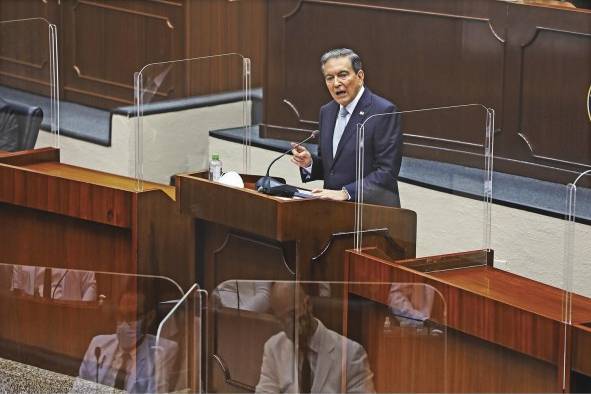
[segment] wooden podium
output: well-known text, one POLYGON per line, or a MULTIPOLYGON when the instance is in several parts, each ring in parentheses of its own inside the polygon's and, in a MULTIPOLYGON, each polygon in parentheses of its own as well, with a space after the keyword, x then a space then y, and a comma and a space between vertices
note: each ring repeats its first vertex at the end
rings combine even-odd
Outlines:
MULTIPOLYGON (((244 175, 245 188, 234 188, 206 180, 206 174, 177 175, 177 185, 181 212, 195 219, 197 231, 196 247, 198 255, 197 262, 198 277, 202 278, 203 288, 210 291, 225 280, 268 280, 343 281, 343 264, 344 250, 353 247, 355 219, 355 203, 313 199, 291 199, 265 195, 254 190, 254 184, 259 176, 244 175)), ((416 213, 405 209, 365 205, 363 209, 365 230, 364 244, 377 246, 394 259, 415 257, 416 235, 416 213)))
MULTIPOLYGON (((245 188, 234 188, 206 180, 206 174, 177 176, 176 183, 178 189, 181 212, 194 218, 197 236, 196 241, 198 277, 211 298, 215 298, 215 290, 224 280, 267 281, 279 280, 294 281, 339 282, 344 279, 343 263, 346 250, 354 247, 355 204, 315 199, 290 199, 264 195, 254 190, 254 184, 259 177, 244 176, 245 188)), ((216 300, 210 300, 209 329, 210 391, 220 392, 253 391, 259 377, 264 343, 278 328, 276 320, 268 310, 255 312, 233 308, 215 309, 216 300)), ((364 205, 364 244, 376 246, 391 258, 410 258, 415 256, 416 232, 416 215, 412 210, 364 205)), ((321 319, 329 327, 341 331, 341 310, 327 308, 321 319)), ((340 306, 343 293, 333 292, 328 300, 340 306)))

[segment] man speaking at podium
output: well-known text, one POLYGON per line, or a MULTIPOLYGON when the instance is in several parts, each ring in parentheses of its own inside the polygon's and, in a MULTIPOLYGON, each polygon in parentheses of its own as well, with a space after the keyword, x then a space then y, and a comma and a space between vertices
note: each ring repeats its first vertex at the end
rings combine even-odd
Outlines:
POLYGON ((304 146, 292 144, 292 162, 299 166, 303 182, 324 179, 324 189, 317 189, 312 192, 322 199, 358 201, 357 190, 357 125, 365 122, 364 133, 363 188, 363 202, 368 203, 396 207, 400 206, 397 181, 401 163, 402 138, 400 127, 399 115, 371 116, 377 114, 394 113, 397 109, 395 105, 364 87, 364 73, 360 57, 352 50, 343 48, 330 50, 321 56, 321 68, 327 88, 333 100, 320 108, 319 125, 320 136, 317 156, 312 156, 304 146))

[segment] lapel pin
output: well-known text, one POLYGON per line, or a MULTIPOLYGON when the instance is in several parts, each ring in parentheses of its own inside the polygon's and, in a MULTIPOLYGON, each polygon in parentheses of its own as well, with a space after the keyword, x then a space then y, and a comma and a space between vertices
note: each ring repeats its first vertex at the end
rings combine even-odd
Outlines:
POLYGON ((365 115, 365 112, 364 111, 360 111, 359 113, 361 116, 365 115))

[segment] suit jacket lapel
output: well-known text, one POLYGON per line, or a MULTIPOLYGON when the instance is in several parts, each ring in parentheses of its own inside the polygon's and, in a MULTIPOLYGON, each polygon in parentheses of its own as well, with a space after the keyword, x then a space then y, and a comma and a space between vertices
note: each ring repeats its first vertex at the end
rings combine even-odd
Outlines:
POLYGON ((318 328, 322 329, 322 337, 320 343, 322 343, 322 349, 318 352, 314 379, 311 392, 322 392, 329 374, 333 368, 341 369, 341 360, 335 360, 335 348, 336 344, 333 342, 328 334, 328 330, 325 326, 318 328))
MULTIPOLYGON (((342 137, 338 145, 332 166, 338 160, 348 141, 350 139, 357 134, 357 125, 363 122, 367 115, 368 109, 371 105, 371 93, 368 88, 366 88, 348 122, 342 137)), ((332 132, 331 134, 331 149, 332 147, 332 132)), ((333 126, 333 132, 334 130, 334 124, 333 126)))

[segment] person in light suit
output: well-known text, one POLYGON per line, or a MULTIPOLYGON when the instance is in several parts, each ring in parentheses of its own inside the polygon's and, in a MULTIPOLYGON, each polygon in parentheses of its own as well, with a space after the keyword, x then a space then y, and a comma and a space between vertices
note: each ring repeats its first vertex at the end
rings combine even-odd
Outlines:
POLYGON ((367 354, 361 345, 327 328, 313 315, 309 296, 305 294, 300 287, 290 283, 274 283, 271 292, 271 305, 273 312, 283 326, 283 331, 273 336, 265 343, 260 376, 256 389, 257 393, 309 392, 320 393, 374 393, 373 374, 370 369, 367 354), (295 350, 294 339, 297 334, 299 349, 295 350), (299 365, 297 377, 294 368, 296 361, 299 365))
MULTIPOLYGON (((97 297, 97 293, 95 273, 90 271, 83 271, 54 268, 50 268, 50 279, 51 287, 48 293, 48 298, 53 299, 76 301, 96 301, 97 297)), ((11 289, 16 294, 36 295, 40 296, 44 294, 44 279, 45 273, 48 268, 32 266, 15 265, 12 270, 11 289)))
MULTIPOLYGON (((91 340, 79 370, 79 378, 124 390, 133 393, 156 393, 167 392, 171 387, 171 376, 178 348, 177 342, 162 337, 156 344, 156 337, 147 333, 149 327, 153 325, 156 315, 155 304, 146 300, 146 296, 142 293, 127 291, 121 296, 117 312, 117 333, 109 335, 98 335, 91 340)), ((76 382, 71 392, 78 392, 78 388, 82 389, 83 385, 76 382)))
POLYGON ((321 68, 327 89, 334 100, 320 108, 318 154, 314 156, 303 146, 292 143, 292 162, 299 166, 303 182, 324 179, 324 189, 313 190, 314 195, 324 199, 359 201, 358 190, 358 182, 362 180, 363 194, 363 202, 387 206, 400 207, 400 203, 397 181, 402 159, 402 134, 400 128, 400 116, 395 105, 389 101, 373 93, 364 86, 365 75, 360 57, 350 49, 342 48, 326 52, 321 58, 321 68), (358 171, 357 158, 359 149, 357 143, 358 125, 364 124, 364 147, 362 179, 358 179, 358 171))

